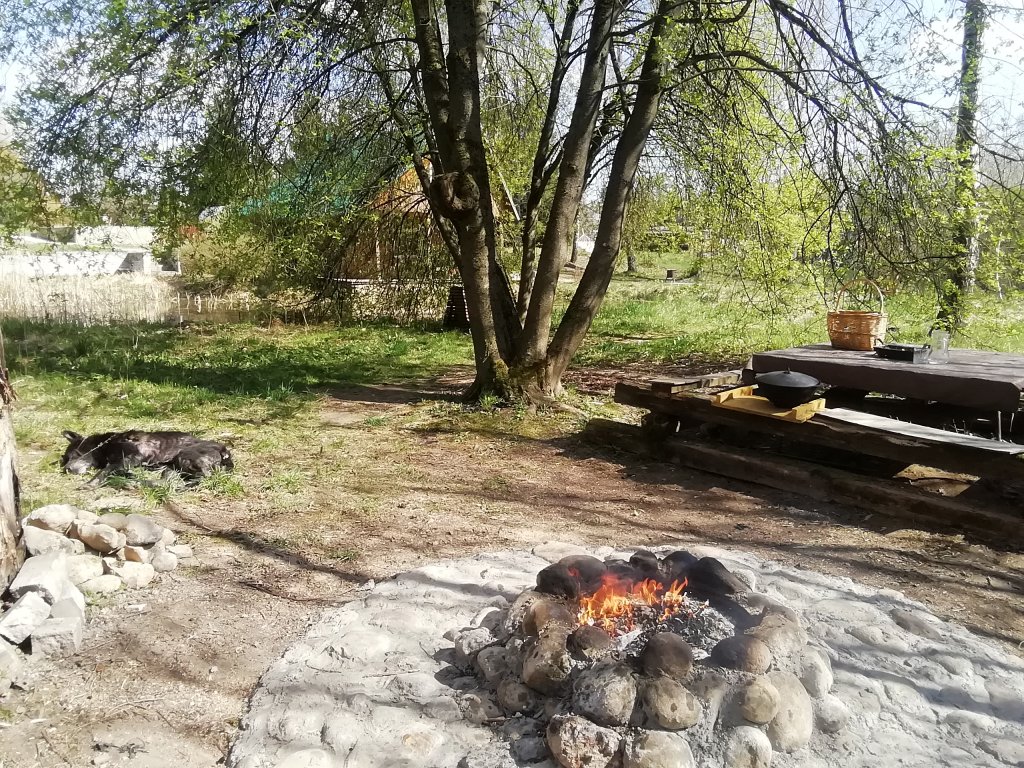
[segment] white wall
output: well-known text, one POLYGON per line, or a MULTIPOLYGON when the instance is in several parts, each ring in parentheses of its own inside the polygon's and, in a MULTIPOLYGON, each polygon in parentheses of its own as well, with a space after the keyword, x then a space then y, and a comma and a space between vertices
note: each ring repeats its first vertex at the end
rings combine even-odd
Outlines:
POLYGON ((10 274, 40 277, 49 276, 83 276, 113 274, 123 269, 127 271, 144 271, 152 260, 149 253, 131 258, 127 252, 110 250, 98 251, 72 251, 64 250, 42 251, 28 251, 13 250, 0 253, 0 274, 10 274), (136 263, 141 265, 132 269, 136 263))

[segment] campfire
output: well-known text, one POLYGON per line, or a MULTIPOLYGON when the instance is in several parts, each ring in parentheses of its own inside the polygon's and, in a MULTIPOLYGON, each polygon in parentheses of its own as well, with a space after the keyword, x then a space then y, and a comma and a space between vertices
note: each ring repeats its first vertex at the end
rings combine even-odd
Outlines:
POLYGON ((795 613, 758 593, 713 558, 697 558, 681 550, 662 557, 640 550, 627 560, 569 556, 539 571, 535 587, 523 593, 505 609, 493 611, 490 624, 456 632, 456 655, 494 691, 494 710, 474 708, 466 717, 492 723, 533 722, 544 727, 545 737, 532 743, 533 752, 518 757, 528 764, 551 756, 564 768, 692 766, 697 752, 728 768, 768 766, 773 752, 791 752, 807 744, 813 732, 811 696, 824 696, 831 678, 829 658, 821 649, 811 647, 795 613))
POLYGON ((683 605, 686 580, 673 582, 668 587, 651 578, 632 584, 616 576, 606 576, 601 585, 593 595, 580 597, 579 624, 584 625, 599 626, 614 637, 636 630, 637 622, 664 622, 677 614, 683 605))

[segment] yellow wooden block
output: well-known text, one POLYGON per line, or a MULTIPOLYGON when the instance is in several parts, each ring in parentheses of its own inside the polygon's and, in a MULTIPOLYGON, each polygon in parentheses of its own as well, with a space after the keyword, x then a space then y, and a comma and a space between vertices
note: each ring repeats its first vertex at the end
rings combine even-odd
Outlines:
POLYGON ((712 404, 716 406, 781 420, 793 422, 803 422, 809 420, 817 413, 825 409, 825 398, 819 398, 790 409, 780 408, 771 403, 767 398, 753 395, 754 386, 744 386, 714 395, 711 399, 712 404))

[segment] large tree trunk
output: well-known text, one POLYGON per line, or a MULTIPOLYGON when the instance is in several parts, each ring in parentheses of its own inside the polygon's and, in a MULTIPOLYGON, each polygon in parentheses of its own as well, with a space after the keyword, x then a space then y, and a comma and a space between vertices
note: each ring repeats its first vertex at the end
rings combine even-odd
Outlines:
POLYGON ((676 4, 670 0, 660 0, 641 71, 635 102, 614 153, 593 252, 576 291, 550 345, 544 372, 543 386, 547 390, 557 389, 560 380, 594 320, 606 294, 620 250, 624 217, 641 158, 657 114, 664 85, 663 74, 664 67, 661 40, 668 23, 667 13, 676 4))
POLYGON ((532 166, 530 186, 524 211, 522 237, 522 263, 517 302, 520 324, 525 321, 537 272, 537 252, 535 248, 535 231, 540 205, 549 181, 558 164, 557 158, 552 157, 552 144, 562 86, 568 66, 574 28, 580 4, 579 0, 573 0, 567 4, 566 14, 556 48, 555 57, 545 113, 532 166))
POLYGON ((480 108, 480 70, 490 3, 485 0, 447 0, 448 54, 446 58, 430 0, 412 0, 417 42, 422 62, 424 95, 438 149, 438 172, 430 183, 431 204, 452 223, 458 242, 456 261, 464 285, 471 326, 477 375, 469 396, 476 397, 490 390, 503 395, 509 390, 507 361, 511 356, 520 330, 510 284, 497 259, 495 228, 490 181, 481 131, 480 108))
POLYGON ((0 592, 4 592, 25 560, 25 551, 21 533, 19 495, 16 459, 16 451, 10 404, 13 397, 4 363, 2 335, 0 338, 0 592))
POLYGON ((577 96, 564 143, 558 179, 537 268, 537 273, 530 300, 517 357, 517 366, 526 372, 535 370, 542 364, 547 353, 555 296, 559 275, 567 259, 569 246, 585 184, 592 139, 602 103, 606 69, 611 42, 611 34, 620 5, 616 0, 596 0, 592 14, 591 27, 577 96))
POLYGON ((966 298, 973 288, 980 256, 976 179, 976 166, 978 153, 976 123, 983 36, 986 24, 987 9, 984 0, 966 0, 961 68, 955 142, 957 154, 956 178, 954 187, 957 207, 953 240, 954 253, 952 269, 941 290, 938 324, 950 330, 957 330, 967 318, 966 298))

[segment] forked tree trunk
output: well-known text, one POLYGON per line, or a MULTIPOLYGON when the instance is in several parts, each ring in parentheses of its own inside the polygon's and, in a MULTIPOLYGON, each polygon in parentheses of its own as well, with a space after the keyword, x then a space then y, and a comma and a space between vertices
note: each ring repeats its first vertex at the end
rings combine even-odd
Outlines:
POLYGON ((0 594, 6 589, 25 560, 25 549, 21 533, 19 491, 14 433, 12 424, 10 403, 13 398, 4 364, 2 336, 0 339, 0 594))
POLYGON ((593 252, 568 308, 551 341, 543 374, 543 387, 548 390, 556 389, 573 356, 581 344, 604 300, 620 250, 624 218, 639 164, 658 111, 664 86, 662 38, 668 24, 668 13, 675 4, 674 0, 660 0, 642 66, 634 104, 614 153, 593 252))
POLYGON ((599 310, 616 264, 626 205, 658 107, 662 89, 661 37, 667 27, 667 14, 675 1, 659 1, 645 55, 635 101, 614 154, 594 252, 567 313, 552 339, 551 328, 557 280, 567 257, 594 149, 595 128, 601 109, 612 31, 622 4, 617 0, 595 0, 578 93, 561 152, 557 185, 523 322, 510 284, 497 259, 491 190, 480 124, 480 70, 488 16, 492 8, 489 0, 446 0, 447 57, 430 0, 411 0, 421 61, 422 88, 438 156, 438 172, 428 186, 432 207, 450 222, 457 238, 456 261, 464 284, 473 337, 477 375, 468 397, 491 392, 503 396, 523 396, 535 402, 559 394, 561 377, 599 310))

